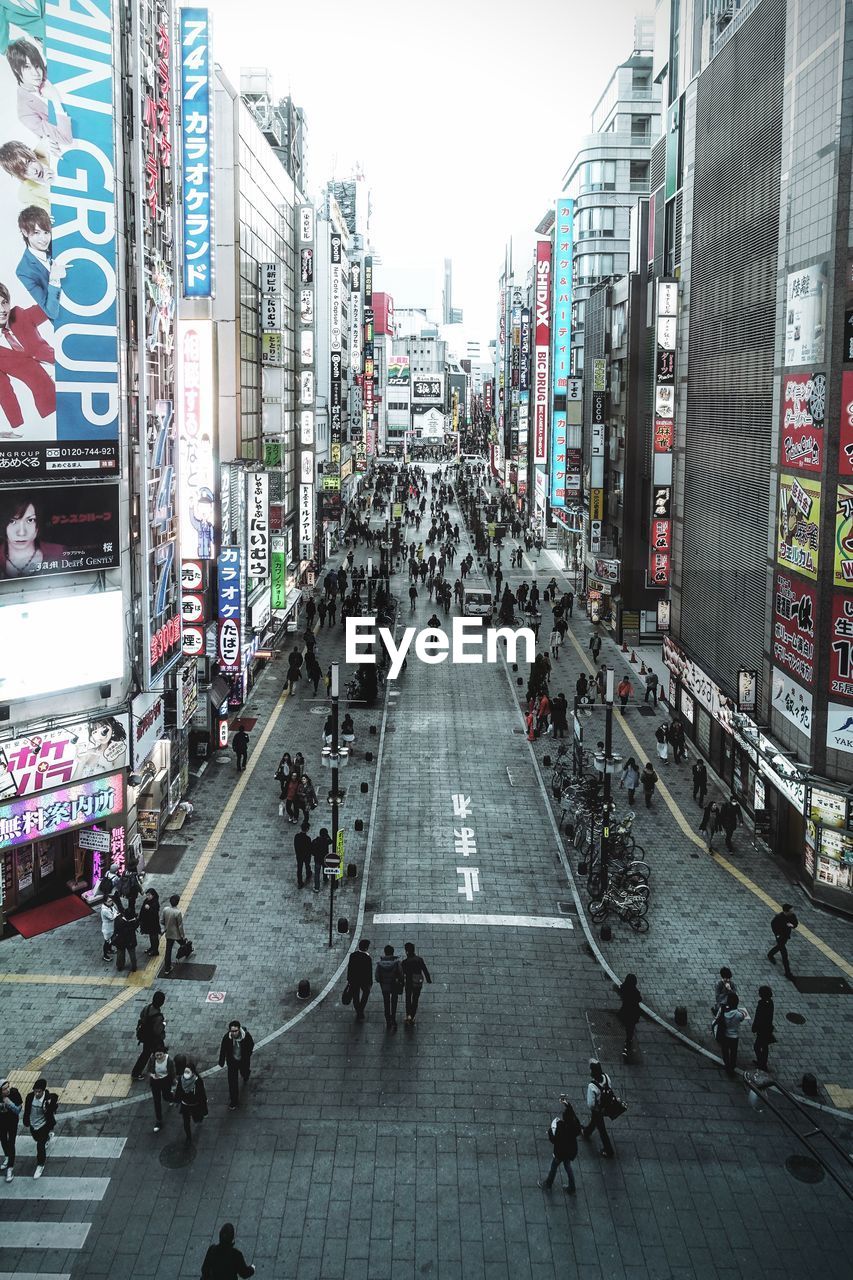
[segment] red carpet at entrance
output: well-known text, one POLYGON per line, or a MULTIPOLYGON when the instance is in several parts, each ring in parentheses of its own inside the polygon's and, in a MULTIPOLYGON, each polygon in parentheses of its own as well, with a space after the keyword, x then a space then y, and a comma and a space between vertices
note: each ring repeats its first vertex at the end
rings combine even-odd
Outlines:
POLYGON ((240 728, 241 723, 247 733, 251 733, 257 723, 257 718, 250 716, 240 716, 229 722, 229 729, 233 732, 240 728))
POLYGON ((8 921, 23 937, 30 938, 34 937, 91 914, 91 908, 75 894, 69 894, 45 904, 9 916, 8 921))

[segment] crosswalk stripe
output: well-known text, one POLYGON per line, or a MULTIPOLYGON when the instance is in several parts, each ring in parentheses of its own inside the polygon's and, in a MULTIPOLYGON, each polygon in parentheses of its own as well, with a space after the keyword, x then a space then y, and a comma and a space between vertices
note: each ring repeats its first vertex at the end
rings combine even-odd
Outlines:
POLYGON ((4 1222, 2 1230, 2 1249, 17 1249, 30 1248, 78 1250, 82 1248, 90 1230, 91 1223, 45 1222, 4 1222))
POLYGON ((408 912, 410 913, 375 913, 372 920, 376 924, 405 925, 427 924, 442 925, 464 925, 497 926, 520 928, 540 928, 562 930, 572 930, 574 926, 571 920, 565 917, 555 917, 462 913, 408 912))
MULTIPOLYGON (((100 1201, 105 1195, 110 1179, 99 1177, 58 1177, 44 1176, 39 1179, 28 1177, 15 1177, 11 1183, 3 1184, 2 1201, 100 1201)), ((0 1235, 0 1244, 5 1245, 6 1223, 0 1235)))
POLYGON ((44 1273, 0 1272, 0 1280, 71 1280, 70 1273, 44 1273))
POLYGON ((118 1159, 121 1155, 127 1141, 126 1137, 71 1137, 55 1136, 47 1149, 51 1157, 118 1159))

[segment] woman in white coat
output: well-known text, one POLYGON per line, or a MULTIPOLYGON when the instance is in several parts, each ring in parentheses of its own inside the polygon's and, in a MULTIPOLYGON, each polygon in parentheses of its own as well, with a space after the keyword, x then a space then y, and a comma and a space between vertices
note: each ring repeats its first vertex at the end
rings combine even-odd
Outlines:
POLYGON ((103 938, 103 958, 105 962, 111 961, 113 954, 113 937, 115 922, 119 912, 112 898, 108 896, 104 900, 100 908, 102 934, 103 938))

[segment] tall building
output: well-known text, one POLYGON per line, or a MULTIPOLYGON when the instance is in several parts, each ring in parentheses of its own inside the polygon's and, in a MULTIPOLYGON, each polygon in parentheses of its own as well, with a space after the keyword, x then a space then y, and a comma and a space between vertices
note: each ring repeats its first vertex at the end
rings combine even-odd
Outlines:
POLYGON ((574 252, 573 275, 572 370, 580 376, 584 368, 583 338, 585 302, 594 286, 602 279, 627 273, 629 264, 630 210, 641 196, 648 193, 651 145, 661 132, 661 88, 652 81, 653 26, 650 20, 636 19, 634 47, 629 56, 617 66, 591 114, 591 133, 585 136, 563 178, 563 193, 574 201, 574 252))
POLYGON ((667 90, 667 125, 653 198, 655 268, 677 293, 676 370, 671 490, 672 550, 671 593, 672 634, 663 647, 671 678, 671 698, 696 743, 743 802, 807 891, 838 909, 853 912, 853 847, 848 789, 853 776, 852 560, 847 556, 853 529, 853 350, 850 315, 849 149, 853 127, 851 103, 853 33, 848 12, 829 0, 807 0, 795 9, 777 0, 741 6, 716 3, 660 6, 656 69, 667 90))

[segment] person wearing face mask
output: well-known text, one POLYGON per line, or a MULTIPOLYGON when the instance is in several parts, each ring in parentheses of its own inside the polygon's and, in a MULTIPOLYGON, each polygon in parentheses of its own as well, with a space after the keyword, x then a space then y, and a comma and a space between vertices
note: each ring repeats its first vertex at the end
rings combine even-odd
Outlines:
POLYGON ((163 1124, 162 1101, 172 1102, 176 1076, 175 1066, 167 1051, 167 1046, 161 1041, 156 1047, 149 1059, 146 1068, 154 1104, 155 1116, 154 1133, 159 1132, 163 1124))
POLYGON ((219 1055, 219 1067, 227 1066, 229 1094, 229 1110, 235 1110, 239 1102, 239 1075, 245 1083, 249 1079, 251 1057, 254 1047, 253 1038, 246 1028, 242 1027, 238 1020, 232 1020, 229 1024, 228 1032, 222 1038, 219 1055))
POLYGON ((42 1077, 36 1080, 32 1091, 27 1094, 24 1107, 24 1126, 29 1127, 37 1149, 37 1161, 34 1178, 39 1178, 43 1175, 46 1159, 47 1145, 51 1138, 55 1123, 55 1115, 58 1104, 58 1095, 48 1091, 46 1079, 42 1077))
POLYGON ((200 1124, 208 1114, 208 1110, 205 1086, 193 1062, 187 1060, 178 1078, 175 1093, 175 1101, 179 1104, 187 1144, 192 1141, 191 1121, 200 1124))
POLYGON ((0 1082, 0 1143, 4 1157, 0 1170, 5 1172, 6 1183, 12 1181, 15 1161, 17 1129, 22 1108, 22 1099, 18 1090, 11 1086, 10 1080, 3 1078, 0 1082))

